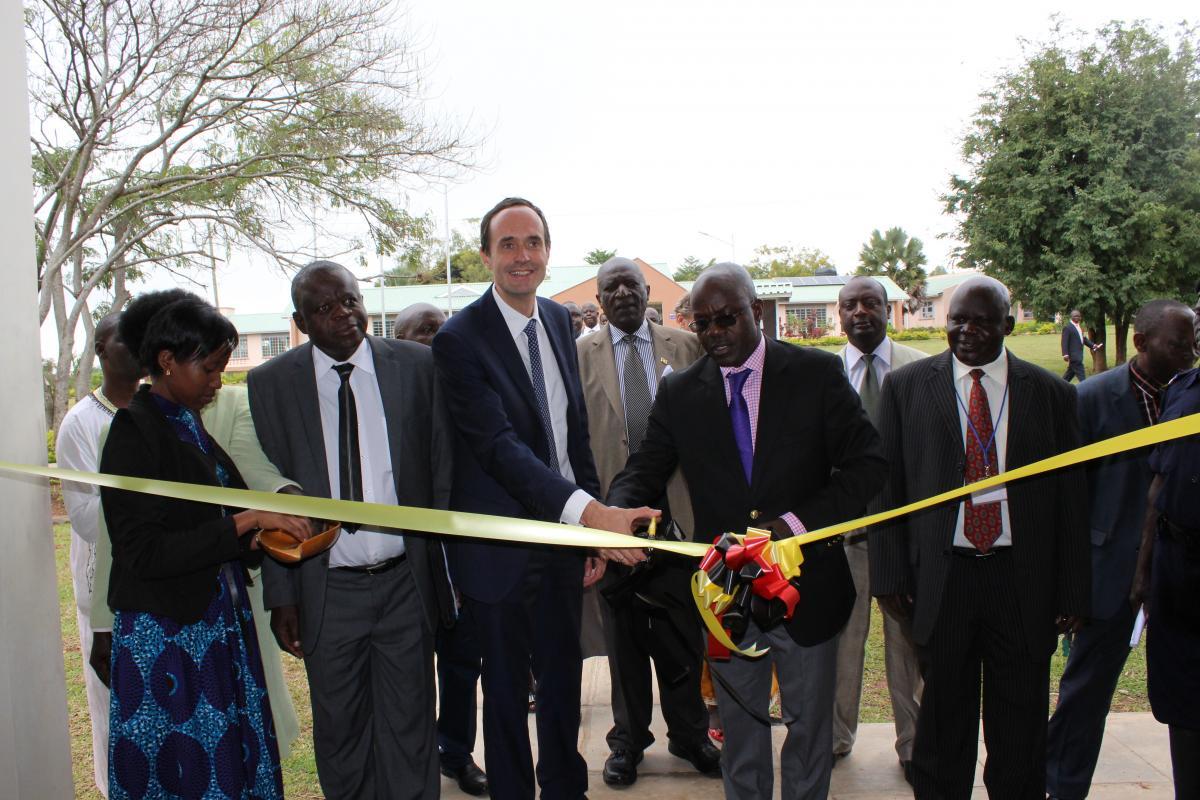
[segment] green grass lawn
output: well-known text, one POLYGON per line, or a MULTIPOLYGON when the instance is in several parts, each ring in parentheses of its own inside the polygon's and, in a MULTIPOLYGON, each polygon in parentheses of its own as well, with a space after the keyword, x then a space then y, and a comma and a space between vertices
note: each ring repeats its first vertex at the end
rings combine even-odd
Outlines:
MULTIPOLYGON (((1006 345, 1011 352, 1018 357, 1038 365, 1057 375, 1062 375, 1066 366, 1061 356, 1060 335, 1031 335, 1011 336, 1006 339, 1006 345)), ((903 344, 930 354, 940 353, 948 347, 945 338, 927 340, 905 341, 903 344)), ((1104 349, 1108 351, 1108 364, 1112 367, 1115 350, 1116 338, 1114 328, 1109 326, 1107 332, 1107 342, 1104 349)), ((1093 373, 1091 357, 1085 357, 1085 367, 1089 376, 1093 373)), ((839 351, 841 346, 829 346, 818 348, 831 352, 839 351)), ((1131 342, 1127 345, 1127 356, 1132 357, 1134 351, 1131 342)))

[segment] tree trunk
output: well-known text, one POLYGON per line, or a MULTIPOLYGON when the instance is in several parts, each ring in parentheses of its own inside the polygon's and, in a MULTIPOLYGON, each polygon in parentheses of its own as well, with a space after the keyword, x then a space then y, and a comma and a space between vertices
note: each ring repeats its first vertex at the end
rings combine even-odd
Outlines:
POLYGON ((85 337, 83 350, 76 369, 75 382, 75 397, 77 401, 91 392, 91 379, 95 357, 95 327, 90 310, 85 306, 80 318, 84 325, 85 337))
POLYGON ((1096 345, 1105 345, 1092 351, 1092 373, 1096 374, 1104 371, 1108 368, 1107 359, 1106 327, 1107 323, 1105 312, 1102 310, 1096 313, 1093 325, 1089 325, 1087 329, 1088 338, 1096 345))
POLYGON ((1132 321, 1133 313, 1128 311, 1120 310, 1114 314, 1114 334, 1116 338, 1114 356, 1114 365, 1124 364, 1127 359, 1127 346, 1128 332, 1132 321))

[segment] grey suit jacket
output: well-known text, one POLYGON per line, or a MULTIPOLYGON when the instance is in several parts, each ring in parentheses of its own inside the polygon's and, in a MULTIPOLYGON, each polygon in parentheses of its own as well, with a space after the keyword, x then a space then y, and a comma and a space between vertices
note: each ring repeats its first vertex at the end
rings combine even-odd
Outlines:
MULTIPOLYGON (((1048 652, 1056 642, 1056 616, 1089 614, 1091 568, 1087 550, 1086 487, 1080 467, 1046 473, 1007 485, 1014 571, 1017 582, 1020 620, 1014 620, 1032 653, 1048 652)), ((886 509, 900 506, 964 485, 965 451, 953 384, 952 356, 949 350, 892 372, 882 386, 880 424, 890 476, 881 501, 886 509)), ((914 597, 913 637, 917 644, 928 643, 943 603, 957 602, 944 594, 959 503, 950 501, 879 526, 869 533, 871 589, 873 595, 908 594, 914 597)), ((1006 466, 1009 470, 1080 446, 1075 389, 1058 377, 1009 353, 1009 409, 1006 466)))
MULTIPOLYGON (((577 339, 580 372, 588 415, 589 437, 600 483, 601 497, 605 497, 613 479, 624 467, 629 455, 625 418, 609 325, 604 324, 593 334, 577 339)), ((674 371, 682 370, 700 358, 703 353, 696 336, 691 333, 650 323, 649 327, 655 358, 656 374, 660 382, 667 367, 674 371)), ((672 517, 690 538, 693 532, 693 515, 686 483, 678 468, 668 484, 667 495, 672 517)))
MULTIPOLYGON (((452 435, 439 394, 430 348, 410 342, 369 337, 386 420, 398 505, 448 509, 452 469, 452 435)), ((249 396, 256 432, 265 453, 284 476, 296 481, 307 495, 330 498, 331 494, 310 342, 293 349, 250 371, 248 378, 249 396)), ((264 604, 268 609, 291 604, 300 606, 302 643, 306 652, 311 652, 319 638, 324 611, 326 579, 329 559, 327 552, 295 566, 284 566, 268 558, 263 564, 264 604)), ((444 553, 439 539, 404 530, 408 558, 429 629, 433 630, 441 602, 448 596, 444 553)))
MULTIPOLYGON (((1090 492, 1090 529, 1093 576, 1092 593, 1092 616, 1099 619, 1109 619, 1118 613, 1127 602, 1137 559, 1151 474, 1148 464, 1149 448, 1127 452, 1089 463, 1087 473, 1090 492)), ((1136 402, 1131 388, 1130 367, 1125 364, 1095 376, 1080 384, 1077 390, 1080 429, 1084 445, 1146 427, 1146 421, 1136 402)))

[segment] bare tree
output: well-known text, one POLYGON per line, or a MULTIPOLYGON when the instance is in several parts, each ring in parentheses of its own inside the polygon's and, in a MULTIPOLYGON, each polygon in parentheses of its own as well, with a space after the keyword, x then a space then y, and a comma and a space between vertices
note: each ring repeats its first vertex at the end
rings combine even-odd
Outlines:
POLYGON ((76 332, 82 321, 89 354, 94 291, 101 289, 118 311, 128 296, 124 285, 150 269, 189 270, 209 265, 206 246, 215 228, 234 248, 257 248, 286 268, 312 256, 291 243, 297 224, 308 230, 316 207, 360 216, 378 253, 387 254, 424 223, 389 201, 409 180, 443 177, 464 167, 471 152, 461 133, 424 119, 416 60, 396 29, 388 0, 36 0, 27 10, 40 321, 53 314, 60 341, 55 371, 55 427, 66 409, 76 332))

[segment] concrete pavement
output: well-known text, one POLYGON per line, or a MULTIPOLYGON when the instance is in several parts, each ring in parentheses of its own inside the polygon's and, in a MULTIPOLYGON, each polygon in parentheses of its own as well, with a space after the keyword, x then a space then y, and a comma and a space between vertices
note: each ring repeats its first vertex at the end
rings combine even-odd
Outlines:
MULTIPOLYGON (((607 665, 603 658, 592 658, 584 663, 580 747, 589 767, 589 796, 593 798, 709 800, 723 797, 721 781, 697 775, 691 765, 666 753, 665 727, 657 711, 652 729, 658 741, 646 752, 635 786, 617 791, 604 786, 600 772, 608 752, 604 737, 612 723, 607 665)), ((1149 713, 1110 714, 1104 742, 1090 798, 1097 800, 1170 800, 1174 797, 1166 726, 1158 724, 1149 713)), ((891 723, 861 724, 854 752, 834 768, 830 797, 839 800, 900 800, 913 797, 904 780, 893 749, 893 729, 891 723)), ((988 797, 982 785, 982 757, 985 751, 981 740, 979 747, 981 761, 976 773, 974 798, 988 797)), ((442 790, 445 797, 466 797, 451 780, 443 778, 442 790)), ((781 725, 773 728, 776 758, 785 732, 781 725)), ((477 761, 487 769, 481 734, 476 750, 477 761)), ((536 752, 536 736, 531 729, 531 737, 536 752)), ((779 797, 778 776, 774 796, 779 797)))

